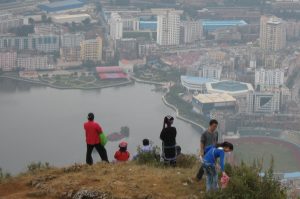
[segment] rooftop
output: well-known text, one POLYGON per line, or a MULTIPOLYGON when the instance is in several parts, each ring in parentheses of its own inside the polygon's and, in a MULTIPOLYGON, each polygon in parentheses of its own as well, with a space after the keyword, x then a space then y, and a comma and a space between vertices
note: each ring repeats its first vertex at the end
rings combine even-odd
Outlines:
POLYGON ((53 18, 58 19, 67 19, 75 17, 85 17, 90 18, 90 15, 88 14, 83 13, 79 14, 71 14, 73 15, 70 14, 56 15, 53 16, 53 18))
POLYGON ((226 92, 231 94, 235 94, 247 92, 253 90, 253 88, 251 84, 242 82, 228 80, 223 81, 210 83, 209 83, 206 85, 208 90, 211 92, 226 92))
POLYGON ((77 0, 66 0, 62 1, 57 1, 52 3, 44 4, 42 4, 50 8, 53 8, 66 6, 78 4, 80 5, 84 2, 83 1, 77 0))
POLYGON ((189 76, 181 76, 181 81, 183 81, 189 84, 204 84, 213 82, 217 82, 219 81, 214 79, 208 78, 199 77, 189 76))
POLYGON ((195 99, 202 103, 218 103, 231 102, 235 102, 236 100, 235 98, 230 95, 226 93, 220 93, 222 94, 215 93, 213 94, 200 94, 196 96, 194 96, 194 100, 195 99))
POLYGON ((202 22, 203 26, 214 25, 228 26, 239 25, 247 25, 247 23, 243 20, 203 20, 202 22))
POLYGON ((50 12, 57 11, 61 11, 61 10, 77 8, 84 6, 85 2, 85 0, 66 0, 62 1, 59 1, 51 3, 41 4, 38 7, 43 10, 50 12))

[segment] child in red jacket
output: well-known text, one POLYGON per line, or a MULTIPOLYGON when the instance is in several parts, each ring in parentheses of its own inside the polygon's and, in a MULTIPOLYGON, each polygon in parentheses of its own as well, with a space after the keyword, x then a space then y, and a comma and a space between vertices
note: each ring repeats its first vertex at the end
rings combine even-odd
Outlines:
POLYGON ((117 151, 116 152, 114 156, 115 159, 119 162, 124 162, 128 161, 130 157, 130 153, 127 150, 127 144, 128 146, 127 142, 121 142, 119 145, 119 150, 117 151))

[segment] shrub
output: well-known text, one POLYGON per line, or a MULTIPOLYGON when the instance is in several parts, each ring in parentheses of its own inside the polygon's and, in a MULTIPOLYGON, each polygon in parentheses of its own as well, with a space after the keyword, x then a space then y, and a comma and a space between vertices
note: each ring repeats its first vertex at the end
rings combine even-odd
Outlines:
POLYGON ((269 170, 265 173, 264 177, 259 176, 260 168, 255 166, 255 164, 252 166, 248 166, 242 162, 241 165, 231 167, 230 165, 226 165, 225 171, 230 175, 230 180, 227 188, 216 192, 205 193, 205 198, 210 199, 227 198, 234 199, 238 199, 242 198, 247 199, 275 199, 273 198, 279 199, 283 199, 287 198, 286 192, 285 188, 281 186, 280 182, 274 178, 273 173, 273 166, 271 166, 269 170))
POLYGON ((33 162, 31 163, 27 166, 27 168, 28 172, 33 173, 37 172, 35 171, 45 170, 50 168, 50 164, 47 162, 43 163, 39 162, 33 162))
POLYGON ((160 165, 160 148, 158 146, 154 146, 153 149, 153 151, 151 152, 146 153, 141 151, 141 147, 139 145, 137 149, 139 155, 138 156, 136 160, 135 160, 138 164, 142 164, 158 166, 160 165))
POLYGON ((11 178, 11 174, 9 173, 3 172, 2 168, 0 168, 0 182, 9 178, 11 178))
POLYGON ((176 162, 176 166, 183 168, 193 168, 195 165, 200 164, 196 156, 194 155, 180 154, 177 158, 176 162))

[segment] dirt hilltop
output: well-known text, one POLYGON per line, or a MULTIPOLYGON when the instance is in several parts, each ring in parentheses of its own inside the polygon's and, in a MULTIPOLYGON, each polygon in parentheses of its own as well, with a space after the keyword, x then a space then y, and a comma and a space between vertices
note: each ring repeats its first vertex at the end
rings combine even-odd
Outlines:
POLYGON ((53 168, 22 174, 4 181, 0 183, 0 199, 30 199, 34 198, 51 199, 151 199, 191 199, 202 198, 203 184, 200 188, 200 183, 193 181, 197 168, 190 169, 178 168, 165 168, 142 165, 138 165, 132 162, 123 164, 111 164, 99 163, 92 166, 82 165, 74 165, 64 168, 53 168))

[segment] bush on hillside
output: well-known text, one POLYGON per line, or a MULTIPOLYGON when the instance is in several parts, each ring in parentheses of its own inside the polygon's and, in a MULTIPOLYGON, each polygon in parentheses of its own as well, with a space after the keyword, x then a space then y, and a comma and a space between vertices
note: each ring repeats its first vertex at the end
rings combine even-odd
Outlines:
MULTIPOLYGON (((135 161, 139 164, 142 164, 156 166, 165 166, 167 165, 163 163, 165 162, 161 162, 160 152, 160 148, 157 146, 153 147, 153 151, 150 153, 145 153, 141 152, 141 150, 140 145, 137 150, 139 155, 135 161)), ((184 154, 180 154, 177 158, 176 162, 176 166, 182 168, 192 168, 196 165, 198 165, 198 161, 196 156, 194 155, 184 154)))
POLYGON ((33 173, 34 173, 41 170, 45 170, 50 168, 50 164, 47 162, 43 163, 39 162, 33 162, 31 163, 27 166, 27 168, 28 172, 33 173))
POLYGON ((11 177, 11 174, 9 173, 4 172, 1 167, 0 169, 0 182, 11 177))
POLYGON ((200 163, 195 155, 184 154, 180 154, 177 158, 176 162, 176 166, 182 168, 192 168, 196 165, 199 165, 200 163))
POLYGON ((259 176, 261 169, 255 164, 252 166, 248 166, 242 162, 240 166, 235 166, 231 167, 230 165, 226 165, 225 171, 229 174, 230 178, 229 184, 225 189, 215 192, 206 193, 205 198, 208 199, 219 199, 223 198, 238 199, 242 198, 247 199, 283 199, 287 198, 286 192, 285 188, 281 186, 280 182, 274 178, 273 171, 273 166, 265 173, 264 177, 259 176))
POLYGON ((141 147, 139 145, 137 149, 139 155, 138 156, 136 160, 135 160, 138 164, 142 164, 158 166, 160 163, 160 148, 157 146, 153 147, 153 151, 148 153, 145 153, 141 151, 141 147))

